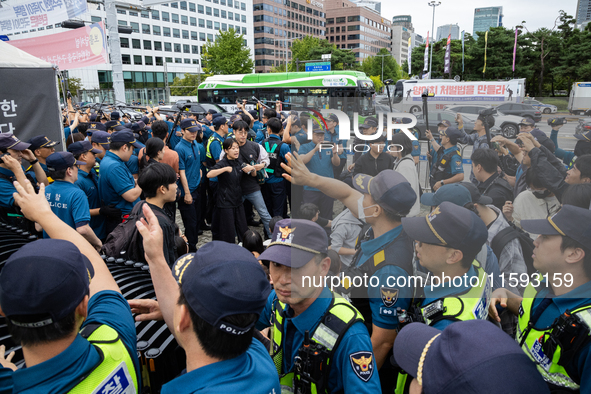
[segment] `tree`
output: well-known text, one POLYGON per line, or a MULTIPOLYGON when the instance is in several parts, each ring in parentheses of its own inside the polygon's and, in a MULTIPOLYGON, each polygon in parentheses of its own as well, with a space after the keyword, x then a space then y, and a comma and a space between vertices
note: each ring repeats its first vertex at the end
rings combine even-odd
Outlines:
POLYGON ((315 37, 307 36, 299 40, 294 40, 291 47, 292 55, 290 70, 296 70, 296 59, 300 61, 300 62, 310 60, 320 60, 323 54, 331 54, 331 69, 336 70, 357 69, 357 61, 354 54, 351 50, 337 48, 335 45, 330 43, 326 40, 321 40, 315 37))
POLYGON ((244 74, 253 72, 254 64, 251 57, 251 50, 246 46, 243 35, 239 35, 234 29, 230 29, 226 32, 220 31, 216 37, 215 42, 208 41, 205 47, 202 55, 203 63, 203 68, 207 73, 218 74, 244 74))
POLYGON ((374 89, 376 92, 380 92, 382 89, 384 85, 381 80, 380 77, 381 76, 370 76, 370 78, 372 81, 374 85, 374 89))
MULTIPOLYGON (((81 82, 81 78, 71 77, 70 77, 66 80, 68 81, 68 85, 67 89, 75 96, 77 95, 78 90, 82 90, 83 86, 81 82)), ((59 85, 60 97, 62 94, 62 83, 60 83, 59 85)))
POLYGON ((364 60, 360 67, 363 72, 367 75, 373 75, 382 76, 382 61, 383 63, 383 80, 391 79, 397 81, 403 77, 400 67, 389 51, 385 48, 381 48, 377 56, 370 56, 364 60), (378 55, 385 55, 383 57, 378 55))
POLYGON ((177 77, 174 80, 171 86, 171 95, 176 96, 197 96, 197 87, 203 79, 207 76, 201 76, 197 74, 192 74, 186 73, 182 79, 177 77), (175 86, 184 86, 181 88, 175 88, 175 86))

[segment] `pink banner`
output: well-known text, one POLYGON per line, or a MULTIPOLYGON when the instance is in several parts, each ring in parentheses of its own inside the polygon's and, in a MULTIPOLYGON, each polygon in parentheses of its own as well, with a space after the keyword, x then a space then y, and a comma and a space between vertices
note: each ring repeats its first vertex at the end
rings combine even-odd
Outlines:
POLYGON ((108 57, 106 43, 106 36, 103 22, 99 22, 94 24, 69 31, 38 37, 6 42, 36 57, 58 66, 60 70, 66 70, 107 63, 108 57))

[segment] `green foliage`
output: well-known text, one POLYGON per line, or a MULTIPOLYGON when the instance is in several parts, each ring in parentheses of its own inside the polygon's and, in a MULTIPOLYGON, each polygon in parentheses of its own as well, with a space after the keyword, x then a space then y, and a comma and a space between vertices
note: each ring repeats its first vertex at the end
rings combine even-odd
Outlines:
MULTIPOLYGON (((367 75, 371 75, 382 76, 382 63, 383 65, 383 80, 391 79, 395 82, 403 77, 402 71, 399 65, 386 48, 382 48, 378 53, 378 56, 372 56, 365 59, 361 65, 361 70, 367 75), (379 55, 386 55, 383 57, 379 55)), ((377 87, 375 91, 378 91, 377 87)))
POLYGON ((205 47, 202 55, 204 71, 213 75, 222 74, 244 74, 253 72, 254 64, 251 55, 250 49, 244 44, 244 36, 239 34, 233 29, 229 29, 227 32, 219 31, 217 36, 215 42, 208 41, 205 47))
POLYGON ((176 96, 193 96, 197 95, 197 87, 208 75, 204 75, 192 74, 186 73, 183 79, 176 77, 173 82, 170 86, 171 90, 171 95, 176 96), (182 88, 175 88, 175 86, 187 86, 182 88))
MULTIPOLYGON (((81 78, 69 77, 68 80, 68 88, 67 88, 71 93, 72 95, 76 96, 78 90, 82 90, 83 86, 81 82, 81 78)), ((59 83, 59 91, 60 97, 62 94, 62 83, 59 83)))
POLYGON ((291 47, 292 55, 292 60, 290 64, 289 70, 296 70, 296 60, 300 60, 300 71, 305 67, 301 62, 308 60, 320 60, 323 54, 331 54, 331 70, 358 70, 357 61, 354 54, 351 50, 337 48, 326 40, 321 40, 315 37, 310 36, 306 36, 299 40, 294 40, 291 47))
POLYGON ((380 76, 370 76, 370 78, 373 82, 375 91, 379 93, 382 89, 384 85, 382 82, 380 78, 380 76))

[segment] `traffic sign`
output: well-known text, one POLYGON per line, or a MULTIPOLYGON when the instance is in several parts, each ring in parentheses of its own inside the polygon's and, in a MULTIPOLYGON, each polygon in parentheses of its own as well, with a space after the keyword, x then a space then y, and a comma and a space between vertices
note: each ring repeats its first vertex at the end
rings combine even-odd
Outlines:
POLYGON ((327 71, 331 71, 331 63, 329 62, 317 62, 315 63, 306 63, 305 66, 305 71, 308 72, 327 71))
POLYGON ((0 35, 0 40, 3 41, 9 41, 9 37, 5 35, 0 35))

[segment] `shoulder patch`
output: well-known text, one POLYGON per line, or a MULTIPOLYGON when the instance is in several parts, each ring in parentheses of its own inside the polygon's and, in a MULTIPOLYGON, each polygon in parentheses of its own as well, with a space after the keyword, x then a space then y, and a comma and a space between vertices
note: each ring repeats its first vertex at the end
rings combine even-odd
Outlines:
POLYGON ((389 308, 395 304, 398 298, 399 293, 399 289, 383 287, 380 288, 380 293, 382 301, 384 305, 385 306, 389 308))
POLYGON ((460 160, 456 160, 456 165, 461 166, 462 165, 462 161, 460 160))
POLYGON ((359 351, 349 355, 351 365, 354 372, 363 382, 368 382, 373 374, 374 369, 373 356, 373 352, 363 351, 359 351))

